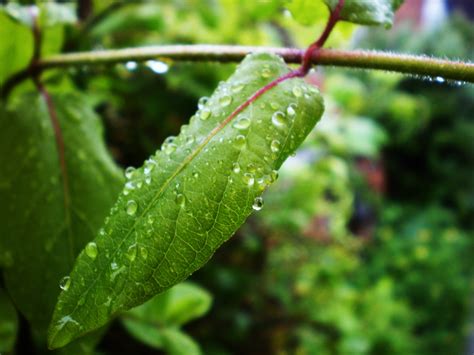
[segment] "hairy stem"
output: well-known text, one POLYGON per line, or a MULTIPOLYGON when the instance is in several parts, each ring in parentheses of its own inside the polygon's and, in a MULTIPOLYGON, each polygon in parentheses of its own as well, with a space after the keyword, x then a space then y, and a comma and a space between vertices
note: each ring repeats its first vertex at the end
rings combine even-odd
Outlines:
MULTIPOLYGON (((301 63, 305 51, 294 48, 259 47, 251 46, 211 45, 165 45, 123 49, 73 53, 50 56, 37 61, 35 65, 17 73, 8 80, 3 87, 2 96, 7 96, 8 92, 17 84, 28 78, 34 73, 53 68, 72 66, 110 64, 131 61, 144 61, 154 59, 173 61, 190 61, 239 62, 248 54, 254 52, 264 52, 277 54, 284 58, 287 63, 301 63)), ((382 70, 424 77, 440 77, 449 80, 474 83, 474 63, 441 59, 429 57, 376 51, 319 49, 317 53, 313 53, 311 57, 311 63, 326 66, 347 67, 357 69, 369 69, 382 70)))

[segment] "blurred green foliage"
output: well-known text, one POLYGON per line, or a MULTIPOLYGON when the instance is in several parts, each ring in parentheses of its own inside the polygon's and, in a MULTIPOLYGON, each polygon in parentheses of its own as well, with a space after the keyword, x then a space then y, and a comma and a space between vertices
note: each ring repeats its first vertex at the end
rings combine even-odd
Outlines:
MULTIPOLYGON (((99 346, 101 352, 153 353, 155 346, 172 352, 174 344, 199 344, 204 354, 458 354, 465 348, 473 288, 474 174, 474 87, 460 83, 445 83, 441 77, 429 80, 384 73, 319 69, 308 78, 322 85, 327 107, 326 114, 298 154, 283 166, 279 180, 265 196, 265 205, 209 263, 191 278, 213 294, 214 304, 206 317, 173 324, 153 345, 143 337, 150 332, 161 331, 142 324, 127 325, 127 316, 113 325, 99 346), (147 327, 138 334, 130 328, 147 327), (128 336, 126 328, 139 340, 128 336)), ((195 43, 305 46, 321 31, 328 10, 317 12, 309 18, 297 10, 302 1, 179 0, 117 2, 94 0, 93 13, 84 15, 81 26, 53 26, 53 34, 45 42, 49 52, 101 49, 154 44, 195 43), (293 11, 296 21, 285 8, 293 11)), ((174 135, 195 111, 198 98, 207 95, 233 70, 233 64, 166 62, 168 73, 155 73, 152 63, 130 63, 106 67, 85 67, 47 72, 47 85, 58 88, 73 87, 85 91, 104 121, 110 153, 124 166, 139 165, 170 135, 174 135)), ((467 59, 474 58, 474 25, 460 18, 453 18, 434 33, 417 32, 407 24, 389 30, 358 31, 353 46, 467 59)), ((0 54, 13 56, 14 67, 0 61, 0 81, 27 64, 31 51, 31 34, 11 18, 0 12, 0 36, 4 41, 0 54)), ((332 35, 329 46, 347 47, 356 27, 343 22, 332 35)), ((137 321, 168 322, 165 316, 176 304, 154 317, 147 307, 163 310, 163 300, 151 300, 159 305, 144 304, 137 321)), ((8 318, 2 317, 2 338, 18 325, 2 295, 2 306, 8 313, 8 318)), ((31 353, 31 347, 17 342, 18 353, 31 353)), ((22 327, 20 339, 27 342, 29 332, 22 327)), ((16 88, 15 94, 31 84, 27 82, 16 88)))

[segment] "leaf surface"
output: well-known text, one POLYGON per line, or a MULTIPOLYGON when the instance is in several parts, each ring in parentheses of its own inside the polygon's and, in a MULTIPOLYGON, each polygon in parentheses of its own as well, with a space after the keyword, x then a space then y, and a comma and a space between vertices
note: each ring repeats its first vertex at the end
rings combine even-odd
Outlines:
POLYGON ((0 178, 0 266, 3 270, 5 284, 16 305, 30 322, 37 333, 45 340, 46 332, 60 289, 60 280, 70 272, 77 254, 96 234, 110 208, 116 199, 123 181, 120 171, 114 164, 104 146, 100 121, 83 96, 71 93, 60 93, 52 96, 65 143, 66 172, 68 185, 64 185, 65 177, 61 172, 52 125, 44 100, 36 92, 14 97, 9 108, 0 110, 0 164, 2 171, 0 178))
MULTIPOLYGON (((355 23, 365 25, 382 25, 389 27, 393 24, 394 14, 396 10, 400 7, 404 0, 345 0, 345 3, 341 13, 341 18, 344 20, 355 23)), ((330 9, 334 9, 338 5, 338 0, 323 0, 330 9)))
POLYGON ((14 346, 17 334, 18 328, 18 323, 19 323, 16 311, 10 299, 6 293, 4 289, 0 288, 0 352, 11 352, 14 346))
POLYGON ((300 145, 322 114, 323 104, 318 90, 299 79, 288 80, 267 92, 229 123, 224 122, 230 113, 256 91, 272 80, 290 71, 280 57, 262 53, 247 57, 227 82, 221 84, 207 102, 200 100, 201 109, 191 118, 189 126, 184 126, 179 137, 167 139, 160 150, 139 169, 127 172, 128 180, 103 229, 95 239, 97 254, 92 256, 85 250, 80 254, 72 271, 70 288, 60 294, 49 332, 49 345, 53 348, 59 347, 105 323, 118 313, 136 306, 185 279, 208 261, 218 247, 232 235, 252 211, 252 207, 260 209, 260 195, 274 179, 276 171, 287 157, 300 145))

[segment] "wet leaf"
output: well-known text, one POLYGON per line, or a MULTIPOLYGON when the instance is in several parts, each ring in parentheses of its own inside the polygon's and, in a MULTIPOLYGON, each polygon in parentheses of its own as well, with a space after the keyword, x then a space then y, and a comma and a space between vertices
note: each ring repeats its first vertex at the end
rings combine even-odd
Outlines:
POLYGON ((0 288, 0 352, 9 352, 13 349, 15 342, 17 334, 18 328, 18 323, 19 323, 16 311, 10 299, 6 293, 4 289, 0 288))
POLYGON ((69 287, 60 294, 49 332, 50 348, 62 347, 73 339, 101 326, 117 314, 140 304, 180 282, 206 263, 218 247, 232 235, 254 209, 261 208, 260 196, 275 178, 276 170, 301 143, 321 116, 323 109, 322 99, 317 89, 300 79, 290 79, 267 92, 229 123, 224 123, 225 118, 254 92, 275 78, 290 71, 281 58, 268 54, 258 54, 247 57, 228 81, 220 85, 209 100, 200 99, 200 109, 187 126, 183 127, 179 136, 168 138, 160 149, 138 170, 126 170, 127 182, 102 231, 95 240, 97 252, 93 258, 84 250, 79 256, 72 272, 69 287))

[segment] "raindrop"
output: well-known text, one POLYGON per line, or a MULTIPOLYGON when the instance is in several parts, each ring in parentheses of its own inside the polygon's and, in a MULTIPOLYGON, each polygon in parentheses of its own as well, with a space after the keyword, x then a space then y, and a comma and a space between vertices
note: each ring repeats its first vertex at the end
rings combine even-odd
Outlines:
POLYGON ((247 166, 247 168, 248 172, 253 173, 257 172, 256 171, 256 168, 254 164, 253 163, 249 163, 247 166))
POLYGON ((151 182, 151 176, 146 176, 145 178, 145 182, 148 186, 151 182))
POLYGON ((59 283, 59 286, 62 290, 67 291, 69 289, 71 282, 70 277, 68 276, 66 276, 62 278, 59 283))
POLYGON ((199 115, 200 119, 204 121, 208 119, 211 115, 211 110, 207 108, 204 108, 204 109, 200 111, 199 115))
POLYGON ((243 176, 243 182, 249 186, 253 186, 255 181, 253 174, 249 173, 245 173, 243 176))
POLYGON ((195 139, 193 135, 190 135, 186 137, 186 144, 189 144, 187 145, 194 143, 195 139))
POLYGON ((287 124, 286 123, 285 114, 279 110, 272 115, 272 122, 274 126, 278 127, 282 127, 287 124))
POLYGON ((89 242, 86 246, 85 248, 85 252, 87 256, 94 260, 97 256, 98 254, 98 250, 97 246, 95 242, 89 242))
POLYGON ((136 212, 138 208, 138 204, 133 200, 129 200, 127 203, 126 207, 126 211, 128 215, 133 216, 136 212))
POLYGON ((150 173, 155 167, 157 165, 155 161, 150 159, 151 160, 147 160, 145 164, 144 171, 145 175, 151 174, 150 173))
POLYGON ((184 195, 182 194, 177 194, 175 200, 176 202, 180 207, 184 207, 185 205, 186 200, 184 195))
POLYGON ((192 176, 197 179, 199 177, 199 173, 197 172, 193 172, 192 176))
POLYGON ((158 74, 162 74, 167 72, 169 68, 169 66, 165 63, 160 61, 152 60, 148 60, 146 63, 147 66, 154 72, 158 74))
POLYGON ((243 117, 238 120, 234 122, 233 127, 237 129, 242 130, 248 129, 251 123, 251 122, 248 118, 244 117, 243 117))
POLYGON ((261 210, 263 208, 264 202, 262 197, 256 197, 252 206, 253 209, 257 211, 261 210))
POLYGON ((235 148, 240 149, 244 148, 246 144, 246 140, 245 136, 241 135, 238 135, 234 140, 234 142, 233 143, 235 148))
POLYGON ((153 224, 154 220, 153 216, 149 215, 147 219, 147 223, 149 224, 153 224))
POLYGON ((177 145, 173 143, 167 143, 165 142, 162 147, 163 152, 168 155, 172 154, 177 149, 177 145))
POLYGON ((133 177, 135 170, 135 168, 130 166, 131 167, 126 168, 125 172, 125 176, 127 179, 131 179, 133 177))
POLYGON ((205 105, 206 105, 209 100, 209 98, 205 96, 203 97, 201 97, 198 101, 198 109, 203 109, 205 105))
POLYGON ((239 173, 241 169, 239 164, 240 163, 236 162, 234 163, 233 164, 232 169, 234 173, 238 174, 239 173))
POLYGON ((232 87, 232 92, 235 93, 239 93, 245 86, 245 84, 241 83, 243 84, 234 84, 232 87))
POLYGON ((261 77, 264 78, 268 78, 270 77, 272 73, 270 69, 268 68, 263 68, 261 72, 261 77))
POLYGON ((271 182, 275 182, 278 178, 279 176, 278 171, 274 170, 270 173, 270 178, 271 182))
POLYGON ((232 100, 233 100, 231 96, 227 95, 222 95, 224 96, 220 97, 219 102, 221 106, 225 107, 231 104, 232 100))
POLYGON ((148 255, 148 250, 144 247, 140 247, 140 253, 143 259, 147 259, 148 255))
POLYGON ((136 244, 132 244, 128 249, 126 253, 126 257, 132 262, 135 260, 137 252, 137 248, 136 244))
POLYGON ((281 145, 280 141, 276 140, 273 140, 271 143, 270 148, 271 146, 271 151, 274 153, 278 153, 280 151, 280 147, 281 145))
POLYGON ((279 109, 280 106, 279 105, 277 102, 272 102, 270 105, 272 109, 276 110, 279 109))
POLYGON ((296 114, 295 107, 296 109, 296 105, 294 104, 290 104, 287 108, 287 115, 289 116, 293 116, 296 114))
POLYGON ((137 62, 131 61, 127 61, 129 62, 126 62, 125 66, 127 70, 131 71, 135 70, 138 66, 137 62))
POLYGON ((297 86, 296 86, 294 87, 293 87, 292 91, 294 96, 297 97, 301 97, 303 93, 301 87, 297 86))

